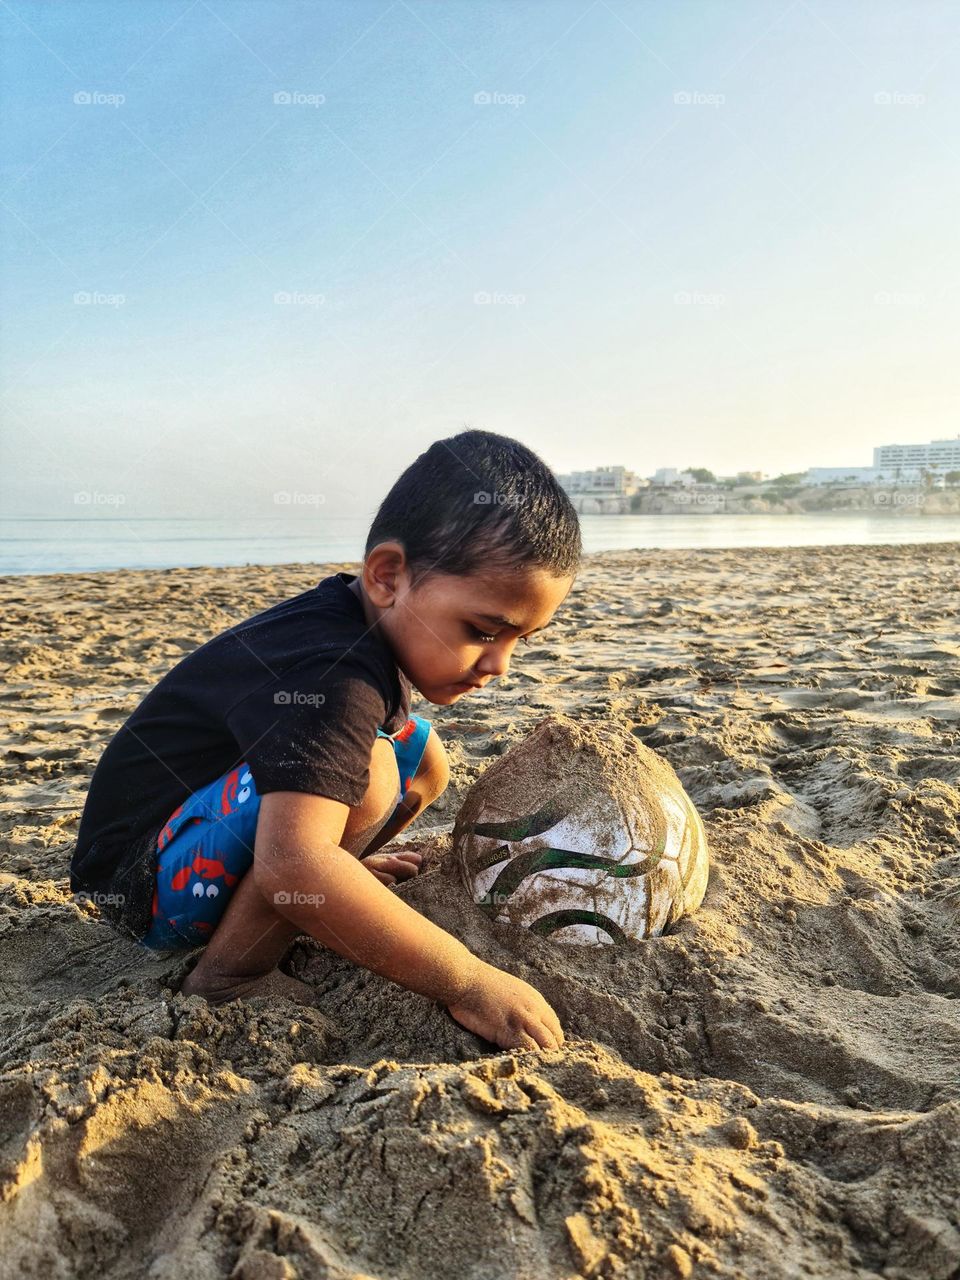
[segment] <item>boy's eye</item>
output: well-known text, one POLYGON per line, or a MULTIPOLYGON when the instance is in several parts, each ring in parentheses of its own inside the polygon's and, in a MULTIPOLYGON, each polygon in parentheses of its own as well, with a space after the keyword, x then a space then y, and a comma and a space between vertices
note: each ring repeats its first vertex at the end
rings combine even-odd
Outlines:
MULTIPOLYGON (((497 635, 484 632, 480 629, 470 624, 470 630, 475 637, 482 642, 487 643, 492 643, 496 641, 498 637, 497 635)), ((527 637, 519 637, 522 643, 526 644, 530 643, 527 637)))

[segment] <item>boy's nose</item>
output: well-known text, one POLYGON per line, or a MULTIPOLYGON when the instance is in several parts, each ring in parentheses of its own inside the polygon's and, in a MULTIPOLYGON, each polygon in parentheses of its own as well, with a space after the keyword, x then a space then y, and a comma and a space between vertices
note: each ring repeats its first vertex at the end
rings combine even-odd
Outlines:
POLYGON ((481 676, 497 677, 506 673, 509 668, 511 654, 507 648, 495 647, 486 651, 476 665, 477 674, 481 676))

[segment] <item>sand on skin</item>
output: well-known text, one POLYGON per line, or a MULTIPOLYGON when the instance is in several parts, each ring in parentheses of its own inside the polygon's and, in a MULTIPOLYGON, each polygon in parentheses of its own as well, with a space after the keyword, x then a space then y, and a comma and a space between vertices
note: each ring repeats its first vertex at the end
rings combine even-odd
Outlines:
POLYGON ((538 984, 559 1011, 569 1038, 563 1053, 493 1053, 435 1006, 303 941, 294 945, 289 968, 322 992, 320 1011, 262 999, 218 1008, 171 993, 190 960, 151 956, 116 936, 68 892, 67 868, 86 783, 107 737, 171 663, 210 636, 346 564, 1 578, 4 659, 0 938, 0 1275, 201 1277, 802 1276, 949 1280, 960 1270, 960 942, 960 544, 903 547, 604 553, 590 557, 557 622, 493 689, 446 709, 421 705, 449 745, 452 787, 406 840, 425 853, 425 871, 405 896, 486 958, 538 984), (671 762, 704 816, 713 853, 712 881, 702 910, 673 934, 629 950, 561 948, 489 922, 465 899, 449 855, 452 820, 471 780, 546 714, 619 722, 671 762))

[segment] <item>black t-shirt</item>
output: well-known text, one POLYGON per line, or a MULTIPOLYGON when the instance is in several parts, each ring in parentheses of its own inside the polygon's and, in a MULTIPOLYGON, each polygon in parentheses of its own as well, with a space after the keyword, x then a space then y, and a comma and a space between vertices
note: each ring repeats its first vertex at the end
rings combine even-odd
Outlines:
POLYGON ((100 903, 103 914, 132 937, 142 938, 150 928, 158 833, 170 815, 189 795, 245 760, 259 792, 294 791, 326 796, 355 807, 368 787, 370 754, 379 727, 391 735, 401 730, 410 712, 411 687, 384 639, 367 625, 361 600, 348 588, 356 575, 341 572, 221 633, 181 660, 147 695, 107 745, 91 779, 71 866, 71 889, 124 899, 100 903))

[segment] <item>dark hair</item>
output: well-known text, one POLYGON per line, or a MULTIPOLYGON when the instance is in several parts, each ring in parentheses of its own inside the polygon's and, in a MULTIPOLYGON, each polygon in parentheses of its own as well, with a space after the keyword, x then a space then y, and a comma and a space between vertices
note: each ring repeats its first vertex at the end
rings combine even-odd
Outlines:
POLYGON ((434 573, 466 576, 474 573, 529 567, 542 567, 558 577, 576 574, 583 549, 577 512, 551 471, 535 453, 514 439, 482 430, 468 430, 430 445, 398 478, 379 507, 366 540, 365 556, 379 543, 394 540, 402 543, 415 584, 434 573))

